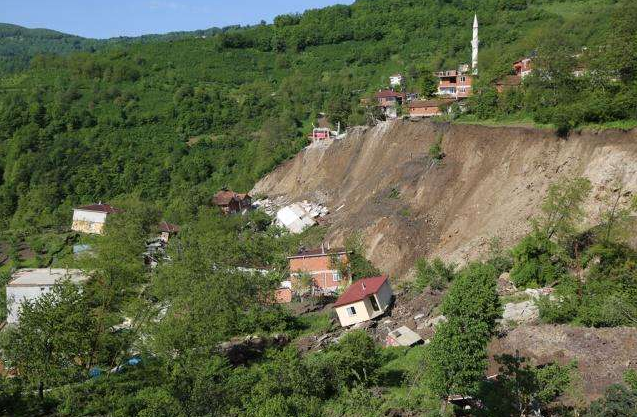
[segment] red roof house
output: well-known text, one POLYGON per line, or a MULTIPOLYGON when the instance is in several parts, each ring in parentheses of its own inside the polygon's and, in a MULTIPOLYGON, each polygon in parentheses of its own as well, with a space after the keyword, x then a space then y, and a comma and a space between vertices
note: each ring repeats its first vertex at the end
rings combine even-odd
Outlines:
POLYGON ((123 211, 108 204, 101 203, 82 206, 73 209, 73 216, 71 229, 78 232, 94 234, 102 234, 104 231, 104 227, 107 217, 112 214, 124 212, 123 211))
POLYGON ((347 289, 338 299, 334 305, 335 310, 339 318, 340 323, 344 327, 370 320, 383 314, 390 305, 393 293, 387 276, 380 276, 378 277, 364 278, 353 283, 347 289))
POLYGON ((158 227, 160 234, 161 232, 160 239, 165 242, 168 242, 171 236, 175 235, 180 232, 180 227, 177 225, 171 224, 165 221, 163 221, 159 223, 158 227))
POLYGON ((212 204, 218 206, 224 214, 230 214, 242 212, 245 210, 249 210, 252 206, 252 200, 250 195, 246 193, 236 193, 230 190, 224 189, 218 191, 212 199, 212 204))

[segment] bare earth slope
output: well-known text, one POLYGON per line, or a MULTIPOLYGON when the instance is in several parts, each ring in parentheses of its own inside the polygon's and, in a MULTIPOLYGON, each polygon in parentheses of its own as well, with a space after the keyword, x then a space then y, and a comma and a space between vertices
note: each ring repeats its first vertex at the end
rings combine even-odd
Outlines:
POLYGON ((344 140, 312 145, 261 180, 251 192, 272 197, 284 196, 291 201, 306 199, 325 204, 330 208, 328 238, 333 244, 341 243, 346 236, 355 231, 362 231, 371 261, 386 272, 395 275, 405 275, 419 256, 438 256, 459 262, 478 257, 486 250, 489 237, 499 236, 505 245, 512 244, 528 230, 528 219, 537 212, 548 185, 563 176, 579 175, 588 177, 595 187, 587 205, 590 220, 595 220, 605 191, 619 175, 629 191, 637 192, 637 131, 606 130, 602 132, 586 131, 571 134, 568 139, 560 139, 550 131, 527 128, 491 127, 396 120, 382 123, 372 128, 353 128, 344 140), (428 148, 441 136, 445 158, 437 165, 428 155, 428 148))

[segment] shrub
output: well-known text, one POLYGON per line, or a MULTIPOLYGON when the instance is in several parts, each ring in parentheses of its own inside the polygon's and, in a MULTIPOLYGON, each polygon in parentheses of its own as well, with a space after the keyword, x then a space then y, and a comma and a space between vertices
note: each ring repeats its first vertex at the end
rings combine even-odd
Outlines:
POLYGON ((414 287, 417 291, 421 292, 428 286, 436 290, 443 290, 454 278, 456 265, 452 263, 447 265, 440 259, 436 258, 431 262, 423 258, 416 261, 416 278, 414 283, 414 287))
POLYGON ((442 136, 443 135, 439 134, 436 139, 436 140, 430 147, 428 151, 428 154, 431 159, 438 163, 441 162, 445 155, 442 148, 442 136))
POLYGON ((516 286, 521 288, 537 286, 544 286, 550 283, 557 281, 566 275, 566 264, 563 253, 558 245, 550 240, 544 233, 537 232, 527 236, 512 250, 513 264, 511 271, 511 280, 516 286))

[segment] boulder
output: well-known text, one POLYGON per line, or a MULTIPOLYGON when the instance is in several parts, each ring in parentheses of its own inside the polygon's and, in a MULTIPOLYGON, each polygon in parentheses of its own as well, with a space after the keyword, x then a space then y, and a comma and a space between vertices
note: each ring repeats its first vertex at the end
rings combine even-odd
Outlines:
POLYGON ((539 310, 534 301, 530 300, 517 303, 509 303, 505 305, 502 319, 504 323, 512 321, 518 323, 528 323, 537 321, 539 317, 539 310))

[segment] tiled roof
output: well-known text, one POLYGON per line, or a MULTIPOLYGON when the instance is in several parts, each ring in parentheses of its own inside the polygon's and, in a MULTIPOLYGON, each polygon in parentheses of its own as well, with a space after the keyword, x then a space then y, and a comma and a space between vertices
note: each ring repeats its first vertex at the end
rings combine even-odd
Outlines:
POLYGON ((317 248, 313 249, 303 249, 298 251, 297 254, 288 257, 288 259, 296 258, 309 257, 324 255, 345 254, 346 250, 343 248, 326 249, 324 248, 317 248))
POLYGON ((520 75, 510 75, 502 78, 497 81, 496 80, 496 85, 509 86, 516 86, 521 85, 522 81, 522 79, 520 75))
POLYGON ((241 201, 247 198, 250 198, 249 194, 245 193, 241 194, 242 193, 236 193, 230 190, 221 190, 215 194, 212 200, 215 205, 228 205, 234 199, 238 201, 241 201))
POLYGON ((78 207, 76 208, 80 210, 91 211, 107 213, 111 214, 112 213, 119 213, 123 211, 123 210, 114 207, 108 204, 103 204, 99 203, 101 204, 97 204, 87 205, 78 207))
POLYGON ((450 99, 431 99, 433 100, 428 100, 414 101, 409 104, 410 109, 411 108, 437 107, 441 105, 449 104, 455 101, 456 100, 450 99))
POLYGON ((380 276, 378 277, 364 278, 353 283, 338 299, 333 306, 337 307, 349 304, 363 300, 370 295, 377 293, 381 287, 387 280, 387 276, 380 276))
POLYGON ((391 90, 382 90, 376 93, 375 92, 375 97, 378 98, 382 98, 399 97, 403 99, 404 95, 403 93, 399 93, 391 90))
POLYGON ((163 221, 159 223, 159 231, 163 232, 172 233, 177 233, 180 231, 180 227, 177 225, 171 224, 165 221, 163 221))

